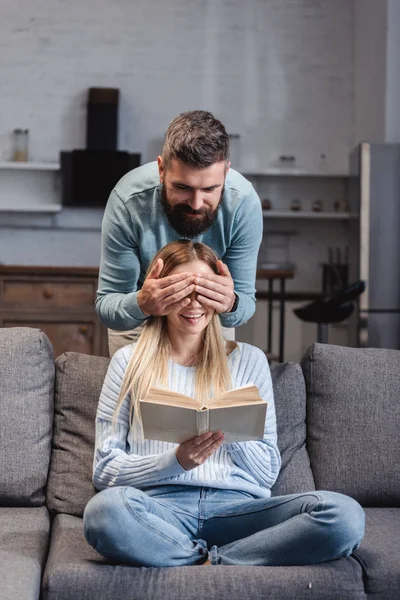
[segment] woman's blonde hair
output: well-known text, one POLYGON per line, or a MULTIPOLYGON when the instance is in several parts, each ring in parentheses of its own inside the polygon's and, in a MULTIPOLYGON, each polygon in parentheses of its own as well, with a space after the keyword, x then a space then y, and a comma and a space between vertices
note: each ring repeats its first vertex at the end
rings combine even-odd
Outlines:
MULTIPOLYGON (((143 439, 140 411, 140 400, 146 396, 150 387, 154 385, 168 386, 168 362, 172 356, 171 347, 168 335, 167 318, 160 316, 152 316, 148 318, 127 366, 114 417, 115 423, 124 400, 130 394, 130 420, 135 440, 143 439)), ((225 342, 218 313, 215 313, 203 333, 203 345, 197 359, 195 381, 195 398, 204 402, 207 398, 232 388, 232 384, 226 356, 236 347, 236 342, 225 342)), ((159 277, 166 277, 177 267, 188 262, 199 260, 205 263, 218 275, 217 265, 218 257, 211 248, 202 243, 182 239, 166 244, 154 257, 147 272, 148 274, 160 257, 163 261, 163 267, 159 277)))

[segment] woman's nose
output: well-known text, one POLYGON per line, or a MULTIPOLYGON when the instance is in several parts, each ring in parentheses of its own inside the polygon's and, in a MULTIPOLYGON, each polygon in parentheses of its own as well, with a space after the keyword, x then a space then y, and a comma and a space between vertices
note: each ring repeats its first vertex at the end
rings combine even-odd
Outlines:
POLYGON ((198 292, 194 291, 188 296, 190 300, 190 306, 192 306, 196 307, 201 306, 201 304, 198 300, 197 298, 198 296, 198 292))

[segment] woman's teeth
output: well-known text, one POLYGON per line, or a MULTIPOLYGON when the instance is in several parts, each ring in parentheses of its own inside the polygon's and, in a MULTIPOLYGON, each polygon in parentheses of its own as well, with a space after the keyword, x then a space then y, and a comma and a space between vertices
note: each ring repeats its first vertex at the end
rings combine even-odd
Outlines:
POLYGON ((181 317, 182 317, 186 320, 190 322, 194 322, 199 320, 203 315, 203 312, 202 314, 190 315, 183 315, 182 313, 181 317))

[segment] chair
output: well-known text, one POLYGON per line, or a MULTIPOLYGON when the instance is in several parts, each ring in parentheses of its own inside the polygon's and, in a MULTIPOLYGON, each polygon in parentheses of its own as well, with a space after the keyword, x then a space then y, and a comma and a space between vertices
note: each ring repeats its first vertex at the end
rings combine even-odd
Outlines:
POLYGON ((355 305, 355 301, 365 290, 365 282, 360 280, 331 295, 316 300, 300 308, 294 309, 294 313, 302 320, 306 322, 313 322, 317 324, 317 342, 322 343, 328 343, 328 324, 337 323, 346 319, 352 314, 355 305))

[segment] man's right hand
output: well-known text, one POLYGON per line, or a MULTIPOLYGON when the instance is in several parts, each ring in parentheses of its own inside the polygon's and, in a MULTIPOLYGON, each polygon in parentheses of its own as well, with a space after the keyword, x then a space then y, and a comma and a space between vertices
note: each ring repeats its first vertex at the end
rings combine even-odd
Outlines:
POLYGON ((188 297, 193 291, 195 287, 193 273, 181 273, 161 278, 159 276, 163 267, 163 260, 159 258, 147 277, 137 295, 137 299, 139 307, 146 316, 163 316, 168 314, 175 309, 179 310, 191 302, 188 297))
POLYGON ((205 462, 223 443, 224 436, 222 431, 217 431, 215 432, 208 432, 195 437, 179 445, 176 453, 176 457, 181 466, 186 470, 192 470, 205 462))

